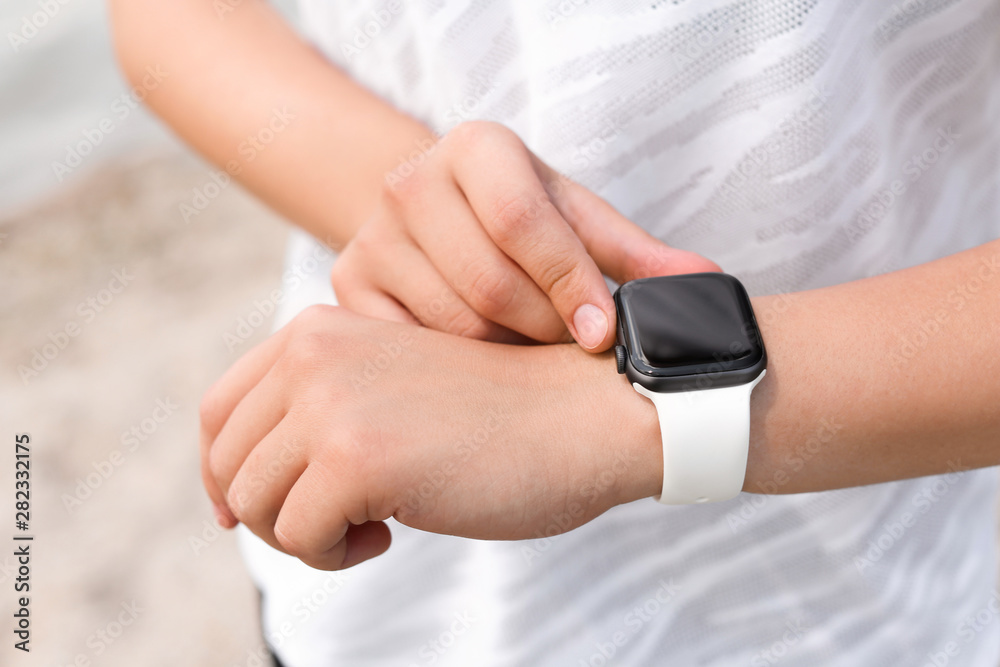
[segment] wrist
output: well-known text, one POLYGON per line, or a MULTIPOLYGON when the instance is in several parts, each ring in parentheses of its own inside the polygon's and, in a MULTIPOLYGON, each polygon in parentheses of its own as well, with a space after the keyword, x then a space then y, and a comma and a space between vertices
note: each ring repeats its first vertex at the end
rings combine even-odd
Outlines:
POLYGON ((596 487, 607 489, 611 506, 658 495, 661 491, 663 463, 659 424, 655 406, 632 388, 626 378, 616 372, 613 352, 598 354, 587 353, 575 344, 539 347, 555 356, 546 365, 550 370, 543 382, 560 395, 569 413, 566 423, 574 426, 566 432, 584 450, 577 453, 590 460, 596 487), (567 377, 573 378, 567 387, 567 377))
POLYGON ((607 355, 604 371, 607 375, 607 393, 613 420, 611 424, 612 431, 610 437, 619 439, 615 446, 628 454, 634 462, 622 488, 618 505, 659 495, 662 489, 663 477, 663 455, 658 415, 654 404, 635 391, 625 376, 616 372, 614 354, 612 350, 607 355))

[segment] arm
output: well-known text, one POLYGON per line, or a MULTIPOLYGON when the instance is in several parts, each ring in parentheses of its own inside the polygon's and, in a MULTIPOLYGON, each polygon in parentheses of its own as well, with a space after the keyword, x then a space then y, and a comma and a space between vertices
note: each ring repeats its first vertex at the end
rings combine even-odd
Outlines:
POLYGON ((350 79, 300 38, 264 0, 246 0, 221 18, 210 0, 110 0, 116 50, 126 77, 134 85, 140 85, 148 67, 160 67, 168 76, 144 100, 183 139, 217 166, 237 163, 239 181, 276 210, 332 246, 343 247, 376 208, 386 173, 432 133, 426 126, 389 105, 350 79), (253 154, 239 151, 240 144, 266 127, 277 108, 295 116, 266 149, 253 154))
POLYGON ((145 100, 183 139, 289 219, 343 253, 333 277, 339 301, 358 313, 490 340, 520 340, 514 333, 547 342, 567 339, 567 331, 593 352, 607 349, 614 341, 614 308, 601 271, 622 281, 641 271, 661 273, 718 269, 714 264, 692 253, 669 248, 620 215, 596 195, 556 174, 533 155, 511 131, 494 123, 465 123, 439 143, 429 128, 373 95, 303 42, 264 0, 247 0, 221 17, 209 0, 110 0, 117 51, 127 78, 139 86, 149 68, 160 68, 167 75, 145 100), (416 149, 425 156, 413 175, 389 180, 385 175, 416 149), (247 139, 271 130, 277 109, 281 113, 280 132, 259 150, 247 139))
MULTIPOLYGON (((202 405, 202 463, 206 476, 218 485, 235 516, 268 542, 318 568, 339 569, 378 555, 389 546, 389 534, 382 521, 390 517, 423 530, 490 539, 520 539, 564 532, 590 520, 615 505, 658 494, 662 475, 660 436, 654 407, 616 373, 610 355, 588 355, 575 346, 515 347, 469 340, 409 326, 375 321, 333 308, 313 308, 238 362, 207 395, 202 405), (391 361, 371 377, 364 364, 381 354, 391 361)), ((769 371, 752 400, 752 441, 745 490, 788 493, 840 488, 1000 463, 1000 377, 996 355, 1000 317, 1000 240, 963 253, 894 274, 813 291, 754 300, 769 355, 769 371), (938 329, 924 340, 915 335, 943 312, 938 329)))
POLYGON ((769 355, 768 375, 754 393, 751 404, 751 447, 745 491, 790 493, 847 487, 1000 464, 1000 240, 964 252, 902 271, 823 289, 753 300, 769 355))

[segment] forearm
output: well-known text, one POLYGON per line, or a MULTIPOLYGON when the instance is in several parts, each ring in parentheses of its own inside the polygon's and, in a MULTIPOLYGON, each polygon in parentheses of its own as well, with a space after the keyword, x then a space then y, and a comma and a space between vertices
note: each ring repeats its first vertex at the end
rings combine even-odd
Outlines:
POLYGON ((284 216, 334 246, 344 245, 375 209, 386 173, 432 133, 426 126, 397 110, 350 79, 297 36, 278 14, 262 0, 246 0, 221 18, 208 0, 114 0, 110 1, 117 52, 125 74, 133 84, 140 84, 148 67, 159 67, 168 74, 147 96, 145 102, 188 143, 222 169, 230 166, 237 179, 284 216), (295 116, 262 151, 244 142, 267 128, 277 108, 295 116))
POLYGON ((752 395, 751 443, 745 490, 750 492, 789 493, 840 488, 941 473, 958 468, 976 468, 1000 463, 1000 372, 997 353, 1000 330, 1000 240, 907 270, 818 290, 754 299, 754 305, 769 354, 768 374, 752 395))
MULTIPOLYGON (((911 269, 822 289, 752 299, 768 354, 768 372, 752 394, 750 447, 744 491, 759 493, 795 493, 843 488, 1000 464, 1000 240, 911 269)), ((631 389, 623 375, 613 375, 613 359, 591 357, 574 360, 589 381, 601 386, 601 410, 579 418, 600 422, 614 447, 625 448, 638 462, 623 491, 622 502, 657 494, 662 480, 662 450, 654 405, 631 389)))

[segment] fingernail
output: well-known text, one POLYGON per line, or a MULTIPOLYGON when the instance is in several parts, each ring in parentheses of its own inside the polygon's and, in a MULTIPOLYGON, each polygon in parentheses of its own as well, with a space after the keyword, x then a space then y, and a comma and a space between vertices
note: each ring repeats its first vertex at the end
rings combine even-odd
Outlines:
POLYGON ((591 349, 601 344, 607 334, 609 325, 607 317, 601 309, 591 304, 584 304, 577 309, 574 315, 573 323, 576 331, 576 338, 578 343, 585 348, 591 349))

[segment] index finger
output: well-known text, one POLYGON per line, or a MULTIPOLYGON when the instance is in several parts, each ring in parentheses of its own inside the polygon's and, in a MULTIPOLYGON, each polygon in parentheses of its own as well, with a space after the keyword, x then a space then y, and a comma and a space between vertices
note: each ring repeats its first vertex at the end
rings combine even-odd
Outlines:
POLYGON ((476 151, 466 152, 455 164, 455 178, 480 222, 495 244, 518 264, 546 294, 576 340, 587 350, 595 352, 606 350, 613 343, 615 310, 611 296, 601 272, 577 235, 550 197, 535 168, 529 152, 514 134, 492 133, 483 137, 476 151), (488 155, 491 165, 490 178, 484 178, 482 173, 483 155, 488 155))

